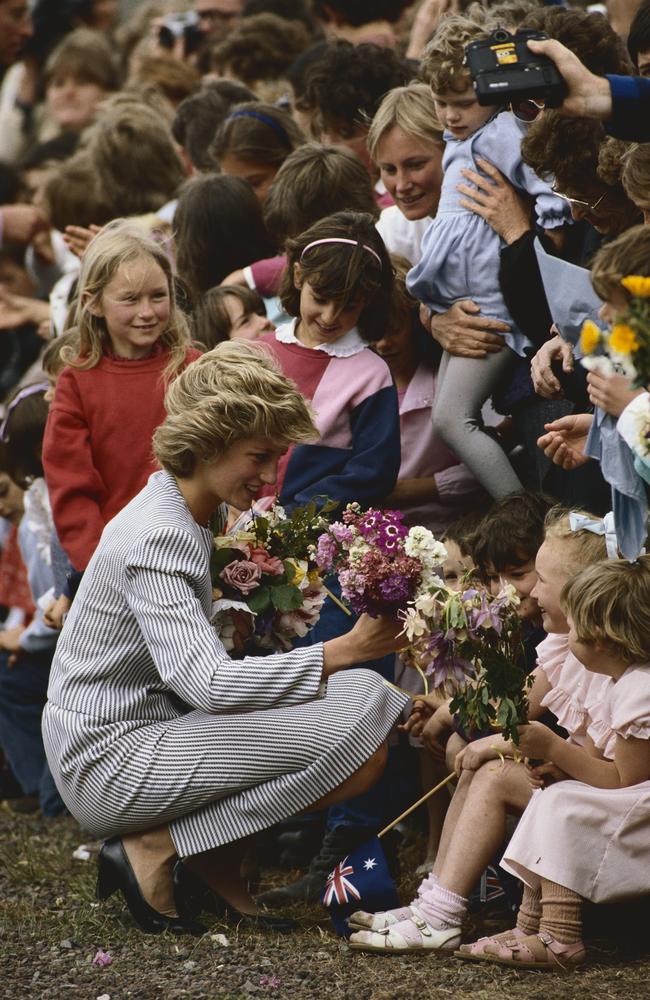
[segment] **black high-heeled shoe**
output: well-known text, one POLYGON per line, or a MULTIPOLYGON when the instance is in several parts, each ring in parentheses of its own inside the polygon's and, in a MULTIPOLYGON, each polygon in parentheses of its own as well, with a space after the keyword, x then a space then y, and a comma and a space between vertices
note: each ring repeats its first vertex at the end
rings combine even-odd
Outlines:
POLYGON ((214 914, 236 924, 245 924, 260 930, 267 930, 279 933, 288 933, 297 930, 299 926, 298 922, 288 917, 264 913, 252 914, 244 914, 229 903, 179 860, 175 865, 173 871, 174 893, 179 915, 184 919, 192 919, 202 912, 214 914))
POLYGON ((180 917, 171 917, 160 913, 150 906, 144 898, 120 838, 112 838, 104 842, 98 857, 98 869, 96 895, 98 900, 103 901, 117 891, 121 891, 131 915, 138 926, 146 933, 161 933, 166 930, 178 935, 190 934, 197 936, 205 933, 205 928, 198 922, 180 917))

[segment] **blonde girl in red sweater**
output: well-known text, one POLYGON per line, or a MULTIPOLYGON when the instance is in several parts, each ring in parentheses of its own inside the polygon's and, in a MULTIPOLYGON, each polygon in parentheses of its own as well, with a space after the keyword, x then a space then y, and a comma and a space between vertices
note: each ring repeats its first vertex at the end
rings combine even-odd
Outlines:
POLYGON ((157 467, 151 448, 153 432, 164 420, 164 393, 169 382, 200 354, 190 346, 190 335, 184 318, 177 306, 171 264, 164 250, 138 224, 119 219, 105 227, 90 244, 83 258, 73 324, 78 334, 78 348, 64 347, 61 353, 66 365, 58 380, 43 443, 43 462, 58 538, 74 569, 84 571, 98 543, 104 527, 143 487, 157 467))

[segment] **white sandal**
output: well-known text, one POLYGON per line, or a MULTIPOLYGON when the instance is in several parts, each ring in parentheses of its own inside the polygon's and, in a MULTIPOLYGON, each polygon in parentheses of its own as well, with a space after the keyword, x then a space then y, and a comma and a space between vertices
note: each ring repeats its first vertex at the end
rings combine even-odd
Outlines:
POLYGON ((407 906, 397 908, 386 911, 380 911, 373 913, 365 911, 355 911, 347 920, 349 927, 354 930, 381 931, 402 921, 412 920, 416 917, 421 919, 419 912, 414 908, 420 900, 422 891, 429 888, 430 877, 424 878, 418 888, 415 900, 407 906))
POLYGON ((460 945, 461 927, 451 927, 440 929, 430 926, 422 917, 414 907, 410 907, 412 914, 409 918, 393 924, 379 931, 365 930, 356 931, 349 939, 349 945, 351 949, 389 954, 401 954, 424 951, 447 953, 455 951, 460 945))

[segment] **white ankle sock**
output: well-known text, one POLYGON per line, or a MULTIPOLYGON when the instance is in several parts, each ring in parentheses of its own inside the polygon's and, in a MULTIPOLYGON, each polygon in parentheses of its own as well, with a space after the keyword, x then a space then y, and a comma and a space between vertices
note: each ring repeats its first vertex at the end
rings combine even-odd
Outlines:
POLYGON ((422 891, 416 905, 429 925, 438 929, 443 929, 460 926, 467 909, 467 899, 445 888, 438 883, 422 891))

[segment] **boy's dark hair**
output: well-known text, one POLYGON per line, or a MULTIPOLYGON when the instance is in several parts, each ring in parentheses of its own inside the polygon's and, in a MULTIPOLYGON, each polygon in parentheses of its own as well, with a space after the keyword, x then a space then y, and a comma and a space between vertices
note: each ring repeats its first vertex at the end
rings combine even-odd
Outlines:
POLYGON ((360 295, 367 300, 357 324, 360 335, 369 342, 381 339, 388 324, 393 286, 393 267, 386 248, 370 214, 344 211, 325 217, 295 238, 286 242, 287 266, 281 282, 280 297, 287 313, 299 317, 301 292, 295 283, 294 266, 299 264, 302 282, 307 282, 322 298, 336 301, 342 310, 360 295), (325 243, 304 251, 315 240, 355 240, 356 246, 343 243, 325 243))
POLYGON ((359 26, 379 20, 386 20, 393 22, 398 21, 404 10, 409 4, 411 0, 315 0, 315 8, 320 17, 328 21, 332 18, 330 13, 334 12, 342 17, 346 23, 352 26, 359 26))
POLYGON ((559 41, 576 54, 582 63, 594 74, 600 76, 607 74, 630 75, 632 67, 623 42, 604 15, 579 9, 568 9, 558 6, 542 6, 527 16, 522 20, 521 27, 544 31, 552 38, 559 41))
POLYGON ((502 572, 507 566, 520 566, 534 558, 544 539, 544 525, 547 512, 556 505, 556 500, 544 494, 520 491, 497 500, 481 521, 469 541, 470 552, 479 574, 484 575, 488 564, 498 572, 502 572))
POLYGON ((228 72, 252 87, 259 81, 276 81, 282 79, 293 62, 309 45, 311 40, 310 32, 300 21, 294 20, 289 21, 272 13, 262 13, 242 19, 220 43, 212 47, 212 60, 217 70, 222 73, 228 72))
POLYGON ((206 86, 181 102, 176 110, 171 128, 175 141, 184 148, 194 167, 198 170, 205 172, 215 171, 216 167, 214 160, 209 154, 210 147, 220 126, 231 108, 237 103, 255 101, 255 95, 247 87, 234 81, 220 80, 206 86))
POLYGON ((41 456, 42 441, 48 414, 48 405, 45 399, 45 390, 31 393, 18 401, 12 409, 11 405, 12 401, 24 387, 20 387, 7 399, 7 415, 4 427, 5 469, 13 481, 22 489, 27 489, 33 479, 43 475, 41 456))
POLYGON ((448 541, 455 543, 459 548, 463 556, 471 558, 473 554, 471 542, 485 515, 479 511, 469 512, 453 521, 444 531, 441 537, 442 544, 448 541))
POLYGON ((286 20, 296 20, 302 23, 313 36, 318 30, 318 26, 311 9, 311 4, 306 0, 246 0, 241 15, 242 19, 264 13, 270 13, 286 20))
POLYGON ((185 183, 180 191, 174 222, 176 236, 178 273, 195 299, 210 288, 220 284, 231 272, 273 255, 275 250, 264 226, 260 204, 249 184, 241 178, 213 173, 194 177, 185 183))
POLYGON ((326 128, 345 125, 352 126, 369 125, 384 95, 392 88, 406 84, 412 74, 408 64, 391 50, 372 44, 363 44, 356 46, 346 41, 339 40, 328 45, 322 56, 316 63, 308 76, 306 92, 306 103, 315 109, 326 128))
POLYGON ((638 70, 638 59, 639 53, 650 51, 650 2, 647 0, 639 6, 631 23, 627 40, 627 47, 634 66, 638 70))
POLYGON ((286 73, 286 77, 293 89, 296 101, 301 106, 306 105, 306 94, 309 78, 313 70, 329 49, 329 43, 325 41, 318 41, 307 49, 291 64, 286 73))
POLYGON ((232 323, 225 300, 230 296, 236 298, 241 302, 245 314, 255 313, 261 316, 266 316, 266 310, 263 299, 257 292, 247 286, 237 285, 220 285, 205 292, 197 302, 191 317, 191 322, 194 339, 207 350, 211 350, 216 344, 229 340, 232 323))
POLYGON ((339 146, 324 146, 317 143, 305 143, 288 156, 280 168, 270 188, 264 203, 264 218, 268 230, 279 246, 283 245, 287 238, 299 234, 325 216, 347 210, 369 213, 377 220, 379 212, 369 174, 359 159, 346 148, 339 146))

